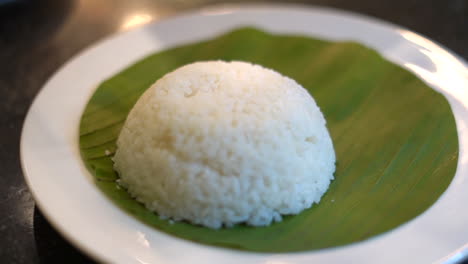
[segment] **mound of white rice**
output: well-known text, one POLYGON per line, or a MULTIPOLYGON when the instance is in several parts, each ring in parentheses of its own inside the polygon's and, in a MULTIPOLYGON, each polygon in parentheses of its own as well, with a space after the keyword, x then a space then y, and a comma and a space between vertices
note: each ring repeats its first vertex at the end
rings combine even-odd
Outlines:
POLYGON ((213 228, 242 223, 254 226, 264 226, 282 219, 281 215, 296 214, 318 202, 329 186, 335 169, 335 155, 324 117, 311 96, 295 81, 263 67, 243 62, 208 61, 186 65, 166 75, 149 88, 138 101, 128 116, 117 142, 118 148, 114 158, 115 168, 121 176, 120 183, 133 196, 150 210, 157 212, 163 218, 170 218, 177 221, 183 220, 213 228))

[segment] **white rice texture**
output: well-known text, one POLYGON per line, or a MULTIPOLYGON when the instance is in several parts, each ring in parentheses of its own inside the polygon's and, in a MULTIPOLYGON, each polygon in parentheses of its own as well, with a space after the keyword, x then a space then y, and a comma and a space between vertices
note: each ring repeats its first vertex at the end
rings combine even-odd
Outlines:
POLYGON ((324 117, 314 100, 305 89, 293 80, 265 67, 244 62, 206 61, 186 65, 166 75, 149 88, 140 98, 129 114, 117 141, 117 151, 114 158, 114 166, 121 178, 119 182, 134 197, 152 211, 157 212, 161 218, 168 218, 178 221, 182 220, 216 229, 242 223, 253 226, 265 226, 282 219, 282 215, 296 214, 318 202, 327 190, 335 170, 335 155, 324 117))

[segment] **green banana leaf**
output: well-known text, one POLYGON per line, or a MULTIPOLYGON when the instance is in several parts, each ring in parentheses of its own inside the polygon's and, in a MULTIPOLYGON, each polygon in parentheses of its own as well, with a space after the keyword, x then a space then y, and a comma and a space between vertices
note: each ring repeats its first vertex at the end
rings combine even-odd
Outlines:
POLYGON ((302 36, 273 35, 253 28, 240 28, 214 39, 174 48, 148 56, 100 84, 86 107, 81 119, 79 143, 83 160, 93 176, 97 187, 111 200, 124 211, 156 229, 178 237, 201 243, 258 252, 289 252, 313 250, 339 246, 363 240, 390 230, 414 218, 430 207, 446 189, 455 174, 458 156, 458 140, 455 121, 449 105, 445 98, 429 87, 411 73, 385 60, 375 51, 354 42, 330 42, 302 36), (130 197, 128 193, 116 184, 117 174, 113 171, 111 158, 116 149, 116 139, 129 111, 144 91, 159 78, 182 65, 197 61, 218 60, 241 60, 259 64, 293 78, 311 93, 324 113, 337 155, 337 168, 334 180, 319 204, 295 216, 286 216, 282 222, 266 227, 251 227, 243 225, 216 230, 181 222, 174 223, 163 220, 130 197))

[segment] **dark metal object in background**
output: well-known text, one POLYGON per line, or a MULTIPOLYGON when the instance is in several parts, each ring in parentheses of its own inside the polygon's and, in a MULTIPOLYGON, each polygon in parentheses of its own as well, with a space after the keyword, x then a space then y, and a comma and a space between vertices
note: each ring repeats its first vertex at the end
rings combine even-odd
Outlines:
MULTIPOLYGON (((92 261, 80 253, 57 234, 34 206, 34 202, 24 182, 19 160, 19 145, 22 123, 28 108, 40 88, 51 75, 72 56, 92 43, 123 29, 128 17, 142 12, 155 21, 180 11, 218 3, 213 0, 98 0, 0 0, 0 169, 0 263, 88 263, 92 261)), ((309 0, 302 1, 285 1, 333 7, 369 15, 395 23, 422 34, 440 43, 468 60, 468 0, 309 0)), ((235 1, 244 3, 250 1, 235 1)))

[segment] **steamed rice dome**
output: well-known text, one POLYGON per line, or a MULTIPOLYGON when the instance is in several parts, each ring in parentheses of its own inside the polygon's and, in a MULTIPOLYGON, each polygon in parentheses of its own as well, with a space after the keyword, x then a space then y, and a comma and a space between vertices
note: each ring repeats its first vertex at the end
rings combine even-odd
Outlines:
POLYGON ((335 169, 335 155, 324 117, 309 93, 293 80, 261 66, 243 62, 208 61, 189 64, 169 73, 155 83, 143 94, 129 114, 118 139, 114 167, 121 177, 120 182, 133 196, 150 210, 158 213, 161 217, 187 221, 213 228, 241 223, 256 226, 264 226, 281 219, 281 215, 296 214, 318 202, 329 186, 335 169))

